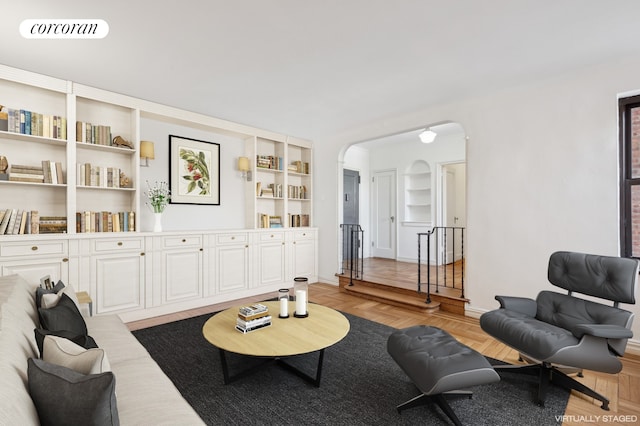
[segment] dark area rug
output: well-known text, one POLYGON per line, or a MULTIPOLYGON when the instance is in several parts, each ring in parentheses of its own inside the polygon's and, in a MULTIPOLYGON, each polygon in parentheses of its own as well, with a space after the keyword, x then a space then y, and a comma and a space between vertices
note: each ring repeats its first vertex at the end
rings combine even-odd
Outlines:
MULTIPOLYGON (((345 339, 326 350, 321 385, 317 388, 273 363, 228 385, 223 384, 219 351, 204 339, 200 330, 210 314, 136 331, 134 334, 205 422, 210 425, 418 425, 434 425, 453 424, 437 406, 430 404, 397 413, 396 406, 420 393, 386 352, 386 342, 393 328, 346 314, 352 328, 345 339)), ((564 414, 569 392, 555 386, 550 387, 545 407, 538 407, 534 401, 537 388, 535 377, 501 372, 502 381, 496 383, 473 387, 473 398, 458 397, 450 399, 450 404, 464 425, 529 425, 536 426, 560 424, 559 418, 564 414)), ((318 358, 318 354, 309 354, 289 360, 306 371, 314 373, 318 358)), ((234 355, 228 357, 231 374, 249 366, 255 359, 234 355)))

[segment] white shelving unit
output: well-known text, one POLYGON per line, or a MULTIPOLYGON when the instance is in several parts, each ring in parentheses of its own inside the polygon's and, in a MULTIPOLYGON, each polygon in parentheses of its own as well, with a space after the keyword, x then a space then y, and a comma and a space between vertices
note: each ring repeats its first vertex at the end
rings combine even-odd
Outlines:
POLYGON ((415 224, 419 225, 430 224, 432 221, 432 208, 431 171, 428 163, 420 160, 413 162, 409 170, 405 175, 405 215, 404 222, 407 224, 415 224))
POLYGON ((246 200, 247 206, 246 228, 272 228, 277 227, 290 228, 311 226, 312 212, 312 176, 311 172, 312 154, 311 142, 296 138, 274 139, 268 139, 260 137, 252 137, 245 140, 245 152, 252 165, 253 180, 247 183, 248 188, 246 200))

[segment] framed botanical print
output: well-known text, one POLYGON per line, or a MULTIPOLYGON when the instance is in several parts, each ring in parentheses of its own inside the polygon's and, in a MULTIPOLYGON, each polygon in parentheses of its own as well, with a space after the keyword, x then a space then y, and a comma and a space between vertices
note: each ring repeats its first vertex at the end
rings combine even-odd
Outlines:
POLYGON ((220 145, 216 143, 198 140, 169 134, 170 164, 170 170, 169 181, 171 193, 170 204, 191 204, 220 205, 220 145))

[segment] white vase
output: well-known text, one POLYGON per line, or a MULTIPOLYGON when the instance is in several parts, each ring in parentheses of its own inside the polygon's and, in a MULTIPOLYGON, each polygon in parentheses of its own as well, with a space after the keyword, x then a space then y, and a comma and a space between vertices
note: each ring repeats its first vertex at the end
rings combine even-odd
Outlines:
POLYGON ((162 213, 154 213, 154 218, 155 220, 154 225, 153 232, 162 232, 162 220, 161 222, 162 217, 162 213))

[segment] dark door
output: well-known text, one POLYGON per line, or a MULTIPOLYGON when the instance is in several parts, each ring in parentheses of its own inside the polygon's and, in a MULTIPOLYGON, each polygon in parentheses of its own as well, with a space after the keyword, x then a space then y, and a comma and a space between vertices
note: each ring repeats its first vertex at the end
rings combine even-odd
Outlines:
MULTIPOLYGON (((359 225, 359 189, 360 177, 358 171, 343 169, 343 224, 348 225, 359 225)), ((343 229, 343 234, 346 232, 347 234, 343 236, 343 259, 351 258, 352 249, 356 252, 360 243, 359 241, 354 245, 348 233, 356 227, 349 226, 343 229)))

